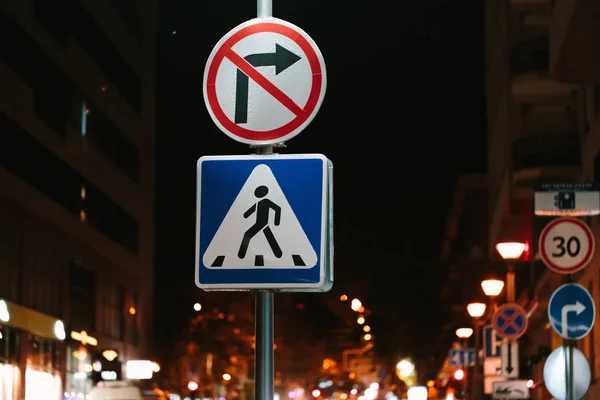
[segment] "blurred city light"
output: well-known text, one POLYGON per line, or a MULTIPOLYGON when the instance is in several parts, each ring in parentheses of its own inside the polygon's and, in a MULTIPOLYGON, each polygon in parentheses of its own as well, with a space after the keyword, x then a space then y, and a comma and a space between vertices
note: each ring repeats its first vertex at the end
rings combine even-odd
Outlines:
POLYGON ((316 398, 320 396, 321 394, 321 392, 317 389, 316 389, 312 391, 312 396, 316 398))
POLYGON ((534 388, 535 384, 534 386, 534 381, 531 379, 530 378, 527 382, 527 387, 530 388, 534 388))
POLYGON ((198 388, 198 383, 194 381, 190 381, 188 384, 188 389, 191 391, 196 391, 198 388))
POLYGON ((369 325, 365 325, 363 328, 363 331, 368 333, 368 331, 369 333, 371 329, 369 325))
POLYGON ((200 303, 195 303, 193 307, 194 310, 198 312, 201 311, 202 307, 200 303))
POLYGON ((465 374, 463 370, 461 369, 459 369, 455 371, 453 376, 455 380, 462 380, 464 378, 465 374))
POLYGON ((406 377, 410 376, 413 372, 415 367, 413 363, 407 360, 401 360, 397 365, 396 367, 401 377, 406 377))
POLYGON ((407 389, 407 396, 408 400, 426 400, 428 396, 428 391, 426 387, 422 386, 414 386, 407 389))
POLYGON ((225 373, 222 377, 224 381, 230 381, 232 378, 230 374, 225 373))
POLYGON ((462 339, 466 339, 472 336, 473 332, 473 329, 471 328, 460 328, 456 330, 456 335, 457 337, 462 339))
POLYGON ((372 339, 372 335, 367 333, 367 335, 366 333, 363 337, 365 341, 370 341, 372 339))
POLYGON ((361 325, 365 323, 365 320, 364 315, 363 317, 362 315, 358 317, 357 322, 360 326, 361 325))
POLYGON ((340 300, 343 301, 347 301, 348 298, 347 295, 343 294, 340 296, 340 300))
POLYGON ((362 302, 358 299, 356 298, 351 301, 351 309, 357 313, 362 306, 362 302))

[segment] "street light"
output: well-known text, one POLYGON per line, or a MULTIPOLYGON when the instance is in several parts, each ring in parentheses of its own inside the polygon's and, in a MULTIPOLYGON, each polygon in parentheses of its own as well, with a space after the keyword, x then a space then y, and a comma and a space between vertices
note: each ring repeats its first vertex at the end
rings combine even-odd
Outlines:
POLYGON ((360 326, 361 325, 365 323, 365 319, 362 315, 357 318, 357 322, 360 326))
POLYGON ((479 400, 481 391, 480 367, 479 350, 481 346, 481 340, 480 327, 482 324, 479 319, 484 315, 487 307, 485 303, 474 302, 467 305, 467 313, 475 320, 474 322, 475 332, 474 330, 475 340, 474 365, 473 369, 472 390, 472 400, 479 400))
POLYGON ((502 280, 494 279, 486 279, 481 282, 481 286, 486 296, 495 297, 499 295, 502 291, 504 287, 504 283, 502 280))
POLYGON ((522 255, 525 250, 525 243, 517 242, 501 242, 496 245, 496 249, 500 255, 504 260, 518 260, 522 255))
POLYGON ((473 335, 473 329, 471 328, 458 328, 456 331, 456 336, 461 339, 467 339, 473 335))
POLYGON ((522 255, 526 248, 526 244, 521 242, 501 242, 496 245, 496 249, 500 255, 507 264, 506 284, 507 288, 506 293, 506 301, 510 303, 514 302, 516 297, 515 290, 515 281, 514 266, 513 262, 519 259, 522 255))
POLYGON ((358 299, 356 298, 351 301, 351 309, 356 312, 362 307, 362 302, 358 299))
POLYGON ((467 311, 469 315, 473 318, 478 318, 484 315, 486 308, 486 304, 484 303, 475 302, 467 305, 467 311))
POLYGON ((198 312, 201 311, 202 307, 200 303, 196 303, 193 305, 193 309, 198 312))

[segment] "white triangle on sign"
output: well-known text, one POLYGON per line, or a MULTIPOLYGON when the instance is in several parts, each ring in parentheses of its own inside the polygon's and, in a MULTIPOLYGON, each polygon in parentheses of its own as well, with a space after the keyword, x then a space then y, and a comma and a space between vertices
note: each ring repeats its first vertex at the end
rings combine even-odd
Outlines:
POLYGON ((228 269, 272 268, 277 269, 304 269, 314 267, 318 260, 317 255, 270 168, 263 163, 254 168, 230 208, 203 256, 202 262, 207 268, 228 269))

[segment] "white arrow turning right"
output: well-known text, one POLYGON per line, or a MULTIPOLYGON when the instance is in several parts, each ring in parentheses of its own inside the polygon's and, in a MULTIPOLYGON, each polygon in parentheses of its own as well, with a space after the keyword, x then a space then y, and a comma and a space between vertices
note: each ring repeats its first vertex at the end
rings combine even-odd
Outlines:
POLYGON ((575 312, 577 316, 587 308, 584 305, 578 301, 574 304, 568 304, 564 306, 561 311, 562 336, 566 338, 568 337, 568 312, 575 312))

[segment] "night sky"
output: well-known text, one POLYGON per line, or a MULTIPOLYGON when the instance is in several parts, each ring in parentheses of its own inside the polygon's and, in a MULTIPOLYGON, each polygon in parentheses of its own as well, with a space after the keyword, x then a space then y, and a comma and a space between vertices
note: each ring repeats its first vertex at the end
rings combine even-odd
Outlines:
MULTIPOLYGON (((438 296, 443 276, 437 272, 439 249, 456 173, 485 171, 486 131, 485 116, 483 2, 463 0, 375 1, 333 0, 274 0, 273 15, 299 26, 313 38, 323 53, 327 69, 327 92, 321 110, 308 128, 287 143, 286 153, 322 153, 334 162, 335 202, 335 284, 331 294, 309 296, 360 296, 379 318, 378 341, 389 344, 403 339, 427 348, 429 337, 435 338, 444 312, 438 296)), ((159 11, 159 37, 157 155, 157 274, 159 299, 174 306, 192 306, 169 303, 200 290, 194 287, 194 260, 196 161, 202 155, 248 154, 251 150, 224 135, 211 121, 202 97, 202 76, 207 57, 218 40, 233 27, 256 16, 256 3, 251 0, 162 0, 159 11)), ((315 313, 315 325, 324 318, 315 313)), ((167 323, 159 312, 158 323, 167 323)))

